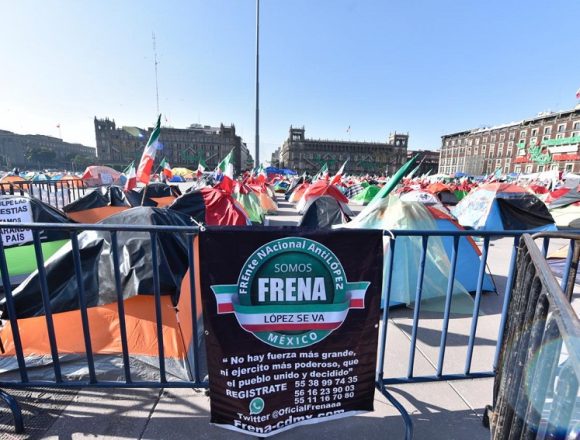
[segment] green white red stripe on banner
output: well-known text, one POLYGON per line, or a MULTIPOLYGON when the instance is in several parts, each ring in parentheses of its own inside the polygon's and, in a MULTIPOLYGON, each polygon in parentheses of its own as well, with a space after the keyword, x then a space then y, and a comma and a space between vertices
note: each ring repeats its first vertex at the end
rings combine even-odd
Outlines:
POLYGON ((237 285, 217 285, 211 286, 216 298, 218 314, 234 313, 241 327, 250 332, 273 331, 329 330, 337 329, 345 319, 349 309, 364 309, 364 301, 369 282, 347 283, 346 301, 337 304, 301 303, 297 304, 255 305, 241 305, 238 301, 237 285))

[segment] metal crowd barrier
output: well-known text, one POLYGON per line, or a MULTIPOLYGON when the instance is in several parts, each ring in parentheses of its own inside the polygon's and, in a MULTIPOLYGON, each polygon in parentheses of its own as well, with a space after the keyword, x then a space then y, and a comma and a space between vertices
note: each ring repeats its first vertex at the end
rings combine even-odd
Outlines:
POLYGON ((580 320, 570 304, 573 291, 571 280, 575 280, 578 263, 578 235, 568 234, 537 234, 534 238, 550 239, 556 236, 570 239, 570 247, 561 286, 557 283, 541 252, 536 246, 531 236, 524 235, 517 264, 515 286, 509 307, 504 339, 501 347, 500 362, 494 386, 494 404, 491 415, 492 439, 580 439, 580 400, 578 394, 580 375, 580 320))
MULTIPOLYGON (((0 388, 66 387, 173 388, 207 388, 209 383, 201 376, 200 348, 197 338, 198 334, 194 271, 194 238, 199 232, 199 228, 162 226, 53 224, 22 224, 18 226, 32 230, 33 240, 50 347, 54 380, 30 380, 18 327, 4 247, 0 239, 0 268, 19 369, 19 381, 5 381, 0 375, 0 388), (147 232, 151 235, 156 322, 159 365, 159 381, 141 381, 132 377, 119 269, 118 232, 147 232), (79 251, 78 234, 86 230, 110 232, 121 337, 124 381, 105 381, 98 378, 96 373, 87 310, 88 309, 82 282, 82 266, 79 251), (189 380, 167 380, 162 334, 161 299, 158 270, 156 263, 158 257, 157 238, 160 234, 185 233, 188 238, 188 260, 190 276, 191 308, 193 331, 193 366, 189 380), (89 377, 84 380, 64 380, 62 374, 57 340, 55 333, 39 232, 48 229, 69 231, 71 240, 75 273, 78 286, 78 297, 89 377)), ((398 384, 455 380, 493 377, 503 361, 502 354, 508 344, 503 335, 512 336, 513 304, 520 300, 512 298, 512 286, 516 277, 518 289, 527 269, 516 270, 516 262, 528 258, 517 254, 529 251, 537 268, 539 264, 536 260, 544 257, 536 250, 528 250, 533 243, 529 237, 524 237, 525 247, 519 247, 521 237, 526 231, 493 232, 471 231, 409 231, 397 230, 383 232, 391 250, 389 254, 391 269, 398 237, 417 237, 421 242, 421 254, 415 294, 415 301, 406 376, 392 377, 385 373, 385 356, 388 352, 387 335, 391 301, 392 273, 387 274, 383 287, 387 306, 383 308, 379 339, 376 387, 399 410, 405 421, 407 439, 412 438, 412 422, 407 412, 388 390, 386 386, 398 384), (448 280, 439 347, 438 364, 434 375, 415 375, 415 360, 428 244, 430 237, 451 237, 453 241, 450 276, 448 280), (460 237, 480 237, 483 241, 466 355, 463 372, 458 374, 447 373, 444 365, 460 237), (482 296, 482 289, 491 238, 511 237, 513 242, 494 359, 489 368, 481 371, 471 371, 482 296)), ((544 261, 539 277, 545 297, 554 302, 551 310, 563 307, 561 299, 553 300, 555 287, 560 288, 549 275, 544 261)), ((17 433, 23 431, 23 422, 16 399, 2 391, 0 396, 12 409, 17 433)), ((558 326, 570 334, 578 336, 578 328, 570 328, 569 318, 556 317, 558 326)), ((569 238, 571 247, 566 264, 571 268, 574 251, 574 238, 569 238)), ((545 256, 551 235, 542 236, 545 256)), ((569 270, 563 280, 564 290, 572 280, 569 270)), ((0 229, 15 227, 10 223, 0 223, 0 229)), ((579 353, 576 340, 573 347, 579 353)))
POLYGON ((0 183, 0 195, 28 195, 36 198, 58 209, 61 209, 68 204, 76 200, 86 194, 87 186, 83 180, 78 179, 72 180, 57 180, 35 181, 25 181, 0 183))

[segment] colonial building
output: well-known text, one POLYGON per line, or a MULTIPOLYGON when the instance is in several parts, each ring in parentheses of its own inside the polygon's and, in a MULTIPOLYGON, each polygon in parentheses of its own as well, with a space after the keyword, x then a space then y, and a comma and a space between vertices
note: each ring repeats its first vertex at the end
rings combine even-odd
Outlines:
POLYGON ((270 164, 272 167, 279 167, 280 163, 280 153, 281 147, 279 147, 272 153, 271 157, 270 164))
POLYGON ((419 167, 414 175, 416 176, 420 176, 428 173, 432 175, 437 173, 439 168, 439 151, 423 150, 409 150, 407 153, 407 158, 408 160, 418 154, 419 156, 417 159, 416 163, 419 167))
POLYGON ((580 106, 573 110, 558 112, 540 113, 537 117, 507 124, 459 132, 442 136, 442 144, 440 152, 439 172, 447 174, 461 172, 472 175, 484 175, 498 171, 502 173, 533 173, 551 170, 580 173, 580 106))
POLYGON ((279 154, 279 166, 302 172, 316 173, 322 167, 324 163, 328 164, 330 173, 336 172, 341 165, 346 159, 350 159, 345 172, 349 174, 370 174, 383 175, 387 173, 391 176, 405 161, 407 156, 408 134, 391 134, 387 142, 371 142, 306 139, 305 134, 305 127, 297 128, 290 126, 288 139, 281 146, 279 154))
MULTIPOLYGON (((197 168, 200 159, 203 159, 211 170, 233 149, 235 171, 239 172, 251 168, 254 163, 246 145, 236 133, 234 125, 214 127, 197 124, 193 124, 186 128, 161 127, 159 141, 164 148, 156 154, 158 162, 165 158, 172 167, 180 167, 197 168)), ((107 118, 99 119, 95 117, 94 121, 98 159, 100 163, 120 167, 126 166, 133 161, 138 162, 141 156, 145 145, 154 127, 144 128, 128 126, 117 127, 115 121, 107 118)))
POLYGON ((22 135, 0 129, 0 168, 11 169, 15 167, 26 169, 42 169, 57 168, 61 169, 84 168, 87 162, 95 162, 95 149, 81 144, 64 142, 62 139, 43 135, 22 135))

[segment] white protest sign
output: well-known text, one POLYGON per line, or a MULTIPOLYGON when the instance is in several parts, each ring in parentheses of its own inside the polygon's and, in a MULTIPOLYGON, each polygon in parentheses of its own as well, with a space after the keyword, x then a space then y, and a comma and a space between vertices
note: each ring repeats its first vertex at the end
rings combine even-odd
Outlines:
MULTIPOLYGON (((0 197, 0 222, 7 223, 32 223, 32 210, 30 200, 24 197, 0 197)), ((1 238, 4 246, 12 246, 33 241, 32 230, 16 228, 3 228, 1 231, 1 238)))

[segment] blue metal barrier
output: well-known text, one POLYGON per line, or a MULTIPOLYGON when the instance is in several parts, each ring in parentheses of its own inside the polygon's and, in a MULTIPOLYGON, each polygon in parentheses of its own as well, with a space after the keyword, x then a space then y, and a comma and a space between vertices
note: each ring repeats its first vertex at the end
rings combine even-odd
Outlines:
MULTIPOLYGON (((571 295, 566 295, 563 290, 569 282, 569 265, 565 269, 561 289, 544 259, 545 249, 539 250, 530 236, 526 235, 520 248, 517 267, 517 276, 513 296, 508 312, 510 320, 506 322, 505 337, 502 341, 499 366, 494 385, 494 403, 490 418, 493 440, 518 438, 551 439, 578 439, 580 435, 580 400, 578 394, 580 378, 580 320, 570 304, 571 295)), ((570 257, 579 253, 574 252, 574 243, 580 236, 571 234, 544 233, 533 237, 545 239, 565 237, 571 240, 567 261, 577 267, 578 260, 570 257)))
MULTIPOLYGON (((30 380, 27 368, 20 335, 4 247, 0 239, 0 269, 20 379, 19 381, 6 381, 0 377, 0 387, 22 388, 55 386, 60 387, 179 388, 206 388, 209 384, 201 377, 202 361, 198 342, 197 309, 195 297, 194 260, 194 239, 200 229, 193 227, 121 225, 33 224, 19 224, 18 228, 32 229, 37 266, 54 373, 54 381, 40 380, 30 380), (110 233, 114 266, 114 283, 117 295, 124 379, 119 381, 99 380, 96 372, 91 337, 87 302, 83 286, 82 263, 79 250, 78 234, 84 231, 100 231, 110 233), (132 375, 119 267, 118 233, 143 232, 150 234, 152 246, 153 274, 153 287, 159 375, 159 381, 136 380, 132 375), (84 380, 68 380, 62 375, 57 339, 55 333, 40 238, 41 230, 64 230, 70 233, 75 274, 78 287, 78 297, 88 371, 88 378, 84 380), (188 268, 190 273, 191 311, 193 331, 193 342, 191 357, 192 368, 189 372, 189 380, 169 380, 166 373, 165 350, 162 334, 162 315, 161 292, 159 283, 157 238, 164 234, 185 233, 187 237, 188 268)), ((387 339, 392 287, 392 272, 387 273, 384 285, 386 304, 382 313, 382 325, 380 332, 376 378, 376 386, 402 414, 406 425, 406 438, 412 438, 412 422, 404 408, 387 390, 388 385, 494 377, 501 358, 501 348, 505 346, 504 329, 507 325, 512 289, 515 280, 520 238, 527 231, 427 231, 395 230, 385 232, 385 239, 389 245, 389 266, 392 270, 396 245, 398 237, 417 237, 421 244, 421 254, 416 289, 406 377, 391 377, 385 373, 385 358, 389 350, 387 339), (447 283, 437 363, 434 375, 415 375, 414 368, 421 309, 428 243, 431 237, 453 237, 450 275, 447 283), (483 239, 481 256, 463 373, 446 373, 444 364, 458 256, 460 238, 469 236, 483 239), (472 363, 481 304, 483 286, 490 240, 504 237, 513 238, 513 244, 494 358, 488 369, 481 371, 472 371, 472 363)), ((14 415, 17 433, 23 429, 22 419, 16 401, 6 393, 0 393, 0 397, 10 405, 14 415)), ((572 279, 568 270, 562 281, 564 289, 574 284, 575 274, 572 279)), ((567 264, 573 266, 573 257, 580 246, 572 245, 567 264)), ((543 245, 546 253, 553 235, 547 235, 543 245)), ((14 228, 14 223, 0 223, 0 228, 14 228)), ((571 244, 578 236, 569 236, 568 240, 571 244)))
POLYGON ((56 208, 61 209, 68 204, 85 195, 88 187, 84 181, 80 179, 72 180, 57 180, 35 181, 21 181, 0 183, 0 195, 28 195, 36 198, 56 208))

